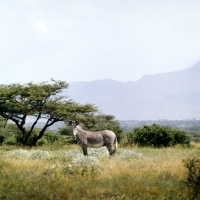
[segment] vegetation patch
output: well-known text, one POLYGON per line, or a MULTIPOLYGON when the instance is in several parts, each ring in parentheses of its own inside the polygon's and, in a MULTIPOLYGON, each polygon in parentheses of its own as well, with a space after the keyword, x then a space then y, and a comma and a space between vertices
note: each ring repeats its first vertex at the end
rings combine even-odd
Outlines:
POLYGON ((195 199, 200 197, 200 159, 195 158, 191 159, 191 158, 189 159, 184 161, 185 165, 185 166, 188 170, 188 174, 187 181, 185 182, 193 191, 192 199, 195 199))
POLYGON ((21 150, 15 150, 6 152, 5 155, 7 157, 16 158, 20 158, 35 159, 45 159, 49 157, 50 156, 48 152, 49 151, 39 150, 35 150, 30 152, 27 150, 19 149, 21 150))
POLYGON ((142 153, 136 153, 135 151, 131 150, 124 149, 120 149, 118 153, 120 158, 129 160, 132 159, 140 159, 144 158, 142 153))
POLYGON ((143 126, 145 127, 137 127, 133 129, 133 131, 128 132, 125 136, 122 142, 123 145, 129 145, 136 144, 140 146, 163 147, 166 147, 173 146, 178 144, 183 145, 189 145, 190 139, 189 141, 189 137, 186 132, 182 130, 172 129, 171 127, 167 126, 162 126, 155 124, 151 125, 153 126, 145 125, 143 126))
POLYGON ((127 148, 119 148, 115 156, 110 159, 106 148, 93 149, 89 149, 89 157, 83 156, 81 149, 75 145, 73 145, 54 150, 50 146, 43 147, 43 150, 35 148, 30 150, 24 149, 19 150, 9 147, 4 146, 0 147, 1 152, 0 161, 0 199, 16 200, 33 199, 73 199, 90 199, 94 200, 105 199, 171 199, 190 200, 193 194, 189 186, 184 182, 188 181, 188 172, 182 161, 200 155, 200 151, 199 147, 185 148, 181 147, 155 148, 145 147, 139 148, 135 146, 127 148), (31 158, 31 154, 37 154, 36 158, 31 158))

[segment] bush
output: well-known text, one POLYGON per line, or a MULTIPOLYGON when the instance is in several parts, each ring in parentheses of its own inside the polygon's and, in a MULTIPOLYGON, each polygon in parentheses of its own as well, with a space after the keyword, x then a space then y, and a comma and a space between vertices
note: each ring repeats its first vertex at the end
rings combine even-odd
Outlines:
POLYGON ((11 137, 7 137, 4 142, 5 145, 17 145, 18 144, 16 138, 17 137, 12 136, 11 137))
POLYGON ((59 141, 60 138, 58 137, 62 137, 61 136, 52 132, 48 131, 46 131, 44 135, 44 136, 46 139, 49 145, 50 144, 51 145, 52 144, 58 141, 59 141))
POLYGON ((145 146, 162 147, 162 146, 166 147, 178 144, 185 144, 189 145, 189 137, 185 131, 173 129, 171 127, 167 126, 163 126, 155 124, 151 126, 146 125, 143 127, 137 127, 133 129, 133 131, 127 133, 122 142, 122 144, 127 145, 137 144, 141 146, 145 146))
POLYGON ((186 133, 185 131, 181 130, 174 130, 174 143, 177 144, 189 144, 190 140, 190 138, 186 133))
POLYGON ((46 145, 51 145, 59 143, 61 140, 62 142, 62 136, 58 134, 54 133, 50 131, 46 131, 44 134, 44 135, 41 139, 37 141, 37 145, 39 146, 46 145))
POLYGON ((62 127, 58 129, 58 134, 62 135, 71 136, 72 136, 72 128, 69 126, 64 126, 66 127, 62 127))
POLYGON ((183 161, 185 162, 185 167, 189 170, 187 180, 185 183, 186 183, 188 187, 192 188, 193 192, 193 196, 192 199, 198 199, 196 198, 200 197, 200 160, 195 158, 193 159, 188 159, 187 161, 183 161))
POLYGON ((134 140, 135 136, 134 132, 128 131, 130 132, 127 132, 123 138, 120 143, 121 146, 125 146, 134 144, 135 143, 134 140))

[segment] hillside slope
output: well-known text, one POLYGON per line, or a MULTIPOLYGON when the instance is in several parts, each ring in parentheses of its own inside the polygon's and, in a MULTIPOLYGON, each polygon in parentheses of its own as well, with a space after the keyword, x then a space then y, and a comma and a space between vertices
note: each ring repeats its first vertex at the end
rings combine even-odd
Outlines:
POLYGON ((94 104, 105 114, 111 114, 120 120, 142 120, 169 119, 174 120, 195 118, 200 120, 200 61, 197 64, 184 70, 145 76, 141 79, 135 82, 122 82, 108 79, 102 80, 97 80, 90 82, 74 82, 69 84, 69 88, 63 93, 75 101, 81 103, 90 103, 94 104))

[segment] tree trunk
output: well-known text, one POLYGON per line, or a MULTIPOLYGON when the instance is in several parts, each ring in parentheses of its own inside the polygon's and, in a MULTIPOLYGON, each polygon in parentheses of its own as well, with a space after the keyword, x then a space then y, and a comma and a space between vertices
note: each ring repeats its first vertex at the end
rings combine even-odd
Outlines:
POLYGON ((29 145, 32 146, 36 146, 37 142, 39 139, 36 138, 38 137, 34 137, 31 144, 29 145))
POLYGON ((48 125, 44 126, 42 130, 40 131, 38 136, 34 137, 33 138, 31 143, 30 146, 36 146, 38 140, 42 138, 44 136, 44 132, 45 132, 48 126, 46 126, 48 125))

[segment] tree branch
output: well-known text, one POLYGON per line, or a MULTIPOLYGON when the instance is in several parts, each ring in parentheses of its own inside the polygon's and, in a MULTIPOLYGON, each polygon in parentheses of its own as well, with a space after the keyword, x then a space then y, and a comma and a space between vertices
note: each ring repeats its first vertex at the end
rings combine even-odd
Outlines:
POLYGON ((27 135, 27 138, 30 137, 31 134, 34 128, 38 121, 41 117, 41 113, 40 112, 36 119, 34 123, 32 125, 30 130, 27 135))

